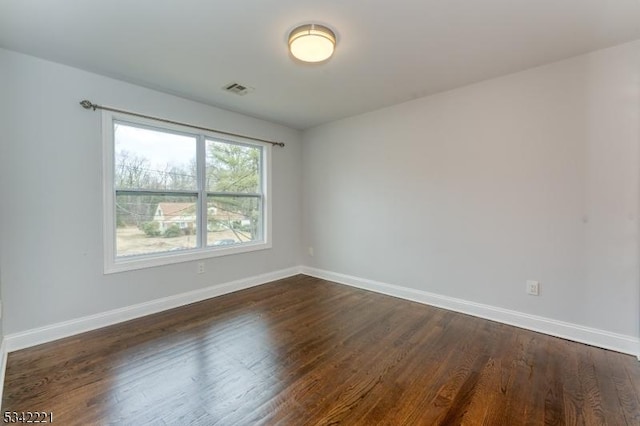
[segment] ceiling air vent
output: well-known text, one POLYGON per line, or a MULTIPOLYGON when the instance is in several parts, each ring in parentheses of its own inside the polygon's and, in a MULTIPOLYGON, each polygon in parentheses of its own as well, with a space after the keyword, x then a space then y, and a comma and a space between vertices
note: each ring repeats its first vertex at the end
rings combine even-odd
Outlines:
POLYGON ((254 90, 253 88, 245 85, 234 82, 228 84, 223 87, 223 89, 231 93, 233 93, 242 96, 254 90))

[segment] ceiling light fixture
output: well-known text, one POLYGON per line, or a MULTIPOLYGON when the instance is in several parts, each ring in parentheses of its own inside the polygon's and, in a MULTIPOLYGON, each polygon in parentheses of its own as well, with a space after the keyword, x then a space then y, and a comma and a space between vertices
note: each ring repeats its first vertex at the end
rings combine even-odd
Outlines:
POLYGON ((305 62, 321 62, 330 58, 334 51, 336 43, 336 38, 334 32, 327 27, 317 24, 307 24, 298 27, 291 31, 288 42, 290 51, 293 56, 298 59, 305 62))

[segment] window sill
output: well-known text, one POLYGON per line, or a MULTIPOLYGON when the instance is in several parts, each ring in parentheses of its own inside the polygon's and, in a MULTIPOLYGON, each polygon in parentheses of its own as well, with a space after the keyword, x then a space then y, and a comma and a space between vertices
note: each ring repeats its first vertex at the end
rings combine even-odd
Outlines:
POLYGON ((255 243, 249 243, 231 247, 219 248, 221 247, 209 247, 202 249, 198 249, 186 250, 180 253, 170 252, 166 252, 158 254, 143 255, 119 258, 114 261, 113 259, 105 259, 104 274, 109 274, 135 270, 168 265, 192 261, 257 251, 271 248, 271 243, 263 242, 257 242, 255 243))

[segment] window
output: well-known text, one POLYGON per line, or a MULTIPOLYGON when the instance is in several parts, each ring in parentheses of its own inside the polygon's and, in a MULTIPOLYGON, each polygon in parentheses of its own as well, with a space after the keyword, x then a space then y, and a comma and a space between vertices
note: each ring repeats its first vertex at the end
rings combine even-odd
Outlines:
POLYGON ((103 115, 104 151, 104 201, 105 273, 128 270, 269 248, 269 209, 268 194, 270 145, 193 129, 187 127, 164 124, 105 111, 103 115))

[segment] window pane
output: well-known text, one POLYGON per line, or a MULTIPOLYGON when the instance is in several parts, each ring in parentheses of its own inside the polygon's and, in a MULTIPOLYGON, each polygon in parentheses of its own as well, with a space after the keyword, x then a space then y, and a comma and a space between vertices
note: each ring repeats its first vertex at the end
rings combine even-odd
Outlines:
POLYGON ((196 180, 196 137, 182 135, 136 127, 115 121, 114 126, 115 158, 114 171, 116 189, 148 189, 171 190, 193 190, 197 189, 196 180))
POLYGON ((262 232, 261 199, 257 197, 210 196, 209 196, 207 208, 207 245, 212 246, 222 246, 262 240, 262 232))
POLYGON ((262 147, 239 145, 210 140, 206 140, 206 191, 214 192, 259 193, 261 187, 260 174, 262 147))
POLYGON ((116 195, 116 249, 117 257, 183 250, 197 247, 196 196, 138 195, 116 195))

